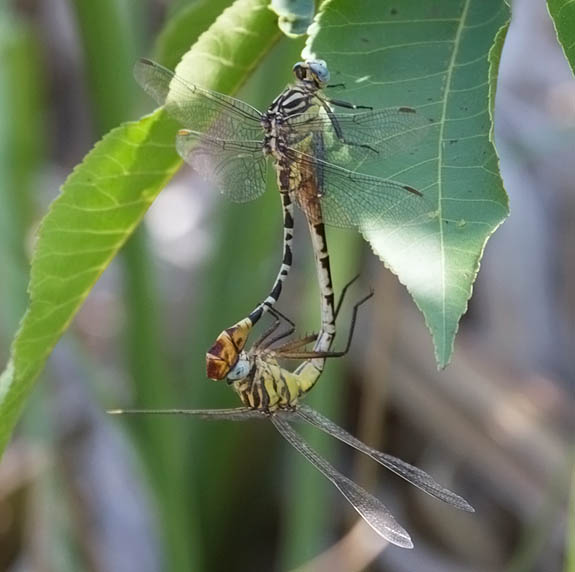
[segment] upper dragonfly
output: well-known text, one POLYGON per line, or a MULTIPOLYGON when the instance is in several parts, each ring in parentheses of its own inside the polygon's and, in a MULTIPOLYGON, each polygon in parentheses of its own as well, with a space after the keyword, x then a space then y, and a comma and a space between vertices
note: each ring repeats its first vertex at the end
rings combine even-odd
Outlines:
MULTIPOLYGON (((326 64, 322 59, 296 63, 293 69, 295 82, 280 93, 264 113, 238 99, 189 83, 169 70, 149 60, 143 59, 136 64, 134 77, 149 94, 186 128, 177 134, 176 147, 180 155, 204 178, 214 183, 228 199, 240 203, 255 199, 265 191, 267 156, 273 159, 283 207, 284 242, 282 264, 270 293, 246 318, 230 328, 238 332, 242 349, 250 329, 278 299, 292 263, 293 213, 292 202, 296 202, 306 215, 318 264, 318 274, 322 298, 322 330, 333 336, 333 292, 323 222, 335 226, 365 229, 385 227, 391 231, 414 222, 431 210, 419 191, 405 184, 360 173, 354 169, 366 162, 411 147, 420 137, 427 123, 411 106, 376 110, 326 97, 322 90, 328 86, 330 75, 326 64), (333 107, 369 110, 335 114, 333 107)), ((228 372, 225 365, 223 371, 212 371, 219 380, 228 372)))

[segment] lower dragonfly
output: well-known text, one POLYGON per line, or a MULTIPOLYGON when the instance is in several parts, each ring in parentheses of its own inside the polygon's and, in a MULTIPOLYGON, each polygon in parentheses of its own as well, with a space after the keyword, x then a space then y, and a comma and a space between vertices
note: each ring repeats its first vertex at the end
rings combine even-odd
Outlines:
MULTIPOLYGON (((290 340, 272 349, 273 345, 291 335, 295 329, 293 322, 275 309, 270 309, 270 313, 276 317, 275 322, 252 347, 248 352, 242 352, 242 356, 228 376, 228 381, 244 403, 244 407, 224 409, 111 410, 110 414, 172 414, 187 415, 207 420, 243 421, 253 419, 268 419, 283 437, 336 487, 357 512, 376 533, 389 542, 403 548, 413 548, 413 543, 409 534, 396 520, 388 508, 377 498, 340 472, 308 445, 294 429, 291 424, 303 421, 360 451, 422 491, 460 510, 474 512, 473 508, 465 499, 439 484, 426 472, 399 459, 370 447, 313 409, 301 403, 300 399, 312 389, 322 372, 324 359, 344 356, 349 350, 356 322, 358 309, 373 294, 370 294, 354 305, 346 347, 339 352, 306 351, 305 347, 317 339, 316 335, 290 340), (305 359, 296 370, 292 372, 281 367, 277 362, 281 359, 305 359), (283 333, 276 333, 282 322, 289 326, 283 333)), ((347 287, 343 290, 336 312, 340 309, 347 287)))

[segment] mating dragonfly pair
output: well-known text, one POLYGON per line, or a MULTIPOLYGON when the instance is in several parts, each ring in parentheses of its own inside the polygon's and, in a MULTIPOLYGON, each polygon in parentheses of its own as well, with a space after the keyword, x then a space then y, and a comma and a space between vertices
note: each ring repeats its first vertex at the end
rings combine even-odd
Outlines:
POLYGON ((177 135, 176 146, 181 156, 201 175, 212 182, 232 201, 243 202, 258 198, 265 190, 267 157, 274 161, 283 210, 284 237, 282 265, 270 293, 248 316, 221 333, 207 355, 207 374, 211 379, 226 379, 239 396, 245 407, 219 410, 118 410, 114 413, 185 414, 205 419, 242 420, 257 418, 269 419, 284 438, 340 490, 353 507, 376 532, 391 543, 410 549, 413 545, 409 534, 397 523, 389 510, 375 497, 343 475, 305 443, 290 423, 303 420, 366 454, 423 491, 461 510, 474 511, 462 497, 438 485, 426 472, 368 446, 299 401, 320 379, 326 359, 345 355, 349 349, 359 308, 371 295, 354 305, 347 346, 341 351, 330 351, 336 331, 336 319, 349 284, 344 288, 336 309, 324 223, 363 230, 384 227, 392 230, 426 216, 431 209, 419 191, 405 184, 356 172, 351 168, 410 146, 427 123, 410 107, 376 110, 325 97, 322 90, 328 86, 329 74, 326 63, 318 59, 294 65, 295 84, 285 89, 263 113, 237 99, 190 84, 168 70, 148 60, 140 60, 135 69, 135 77, 145 90, 185 127, 177 135), (281 342, 295 331, 294 323, 274 308, 292 264, 293 202, 299 206, 306 217, 314 250, 321 297, 322 322, 319 334, 281 342), (275 322, 249 350, 245 349, 250 332, 266 311, 275 316, 275 322), (279 359, 303 360, 293 372, 279 365, 279 359), (335 114, 334 107, 369 110, 335 114), (288 329, 277 333, 283 323, 288 329))

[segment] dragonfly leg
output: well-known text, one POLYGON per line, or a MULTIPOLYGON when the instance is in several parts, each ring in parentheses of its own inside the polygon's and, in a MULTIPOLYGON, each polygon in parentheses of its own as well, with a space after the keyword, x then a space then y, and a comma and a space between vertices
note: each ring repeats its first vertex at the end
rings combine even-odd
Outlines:
MULTIPOLYGON (((269 328, 266 329, 260 337, 254 344, 254 349, 259 348, 266 347, 270 344, 265 341, 279 328, 281 324, 281 320, 276 315, 276 318, 269 328)), ((271 308, 269 308, 270 313, 273 313, 271 308)))
POLYGON ((314 333, 298 339, 290 341, 283 345, 279 347, 273 349, 278 353, 291 352, 316 341, 318 334, 314 333))
MULTIPOLYGON (((288 342, 275 350, 287 359, 291 358, 294 351, 316 340, 318 334, 312 334, 302 338, 288 342)), ((334 320, 338 315, 349 288, 358 280, 360 275, 358 274, 347 282, 343 288, 334 314, 334 320)), ((303 352, 307 355, 304 358, 294 357, 302 355, 302 352, 298 352, 292 356, 296 359, 305 359, 308 357, 324 357, 315 352, 303 352)), ((292 327, 286 335, 290 335, 294 330, 292 321, 275 309, 270 309, 270 313, 275 312, 289 322, 292 327)), ((283 334, 275 337, 266 344, 266 348, 285 336, 283 334)), ((355 305, 359 306, 369 298, 371 294, 355 305)), ((357 311, 354 306, 355 313, 357 311)))
POLYGON ((339 357, 343 356, 347 354, 351 345, 356 324, 357 316, 359 308, 372 297, 373 297, 374 293, 372 290, 370 293, 356 303, 353 308, 352 313, 352 317, 347 341, 345 349, 341 351, 337 352, 330 352, 332 355, 328 357, 339 357))
POLYGON ((353 104, 352 103, 340 100, 332 99, 328 99, 327 101, 332 105, 339 107, 351 109, 374 109, 370 106, 366 106, 353 104))
POLYGON ((264 349, 270 346, 276 342, 289 336, 295 331, 295 325, 293 321, 274 307, 269 307, 268 312, 276 318, 276 319, 272 325, 262 336, 257 342, 254 347, 264 349), (288 328, 270 339, 268 339, 279 327, 282 322, 282 320, 288 324, 288 328))
POLYGON ((357 143, 346 139, 335 115, 328 104, 338 105, 344 107, 355 109, 372 109, 371 107, 365 106, 358 106, 337 100, 326 99, 325 100, 321 99, 322 105, 327 114, 334 129, 336 136, 341 142, 351 146, 354 146, 368 149, 376 154, 380 153, 373 147, 367 144, 357 143))
POLYGON ((334 318, 337 319, 337 317, 341 308, 343 302, 347 292, 350 286, 358 280, 360 275, 358 274, 357 274, 350 280, 345 284, 341 292, 341 293, 335 312, 334 318))
POLYGON ((353 308, 352 315, 348 337, 345 348, 340 351, 328 351, 324 352, 312 351, 307 352, 303 351, 277 351, 281 354, 281 358, 292 359, 302 359, 325 358, 341 357, 347 354, 350 348, 355 328, 359 308, 373 296, 373 291, 367 295, 356 303, 353 308))

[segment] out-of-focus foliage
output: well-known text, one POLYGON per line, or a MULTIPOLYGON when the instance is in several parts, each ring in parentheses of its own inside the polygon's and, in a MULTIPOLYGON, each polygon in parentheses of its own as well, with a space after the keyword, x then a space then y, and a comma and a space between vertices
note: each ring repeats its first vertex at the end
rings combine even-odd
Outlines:
POLYGON ((414 0, 392 5, 385 2, 358 2, 350 1, 327 2, 320 12, 306 50, 329 61, 333 84, 343 82, 346 87, 343 98, 376 108, 399 105, 413 106, 431 122, 427 137, 402 157, 382 157, 370 173, 404 182, 422 191, 431 208, 428 219, 417 218, 404 232, 369 230, 363 233, 375 252, 406 286, 424 315, 433 337, 438 365, 445 366, 450 358, 460 317, 466 310, 486 241, 508 214, 508 200, 501 182, 495 150, 489 139, 491 124, 488 102, 489 68, 487 57, 496 33, 508 19, 508 10, 503 0, 477 0, 436 4, 414 0))
MULTIPOLYGON (((32 264, 29 308, 13 344, 11 360, 0 381, 0 445, 4 445, 28 394, 47 357, 95 282, 135 228, 153 200, 181 164, 172 145, 177 127, 160 112, 138 122, 120 127, 107 135, 69 179, 42 225, 32 264)), ((188 79, 224 92, 234 91, 245 81, 255 64, 276 40, 272 16, 261 2, 246 0, 238 2, 221 16, 218 24, 228 31, 224 42, 217 22, 186 57, 190 72, 182 74, 188 79), (209 57, 219 58, 223 54, 236 60, 235 73, 222 67, 197 65, 209 57), (229 33, 229 27, 236 18, 235 33, 229 33), (244 32, 252 28, 258 32, 244 32)))
POLYGON ((0 335, 9 337, 14 334, 24 309, 26 294, 26 230, 32 220, 30 193, 35 182, 45 144, 44 122, 42 112, 42 90, 38 85, 42 79, 37 46, 33 38, 33 29, 5 10, 0 13, 0 264, 3 269, 0 294, 0 315, 3 326, 0 335))

